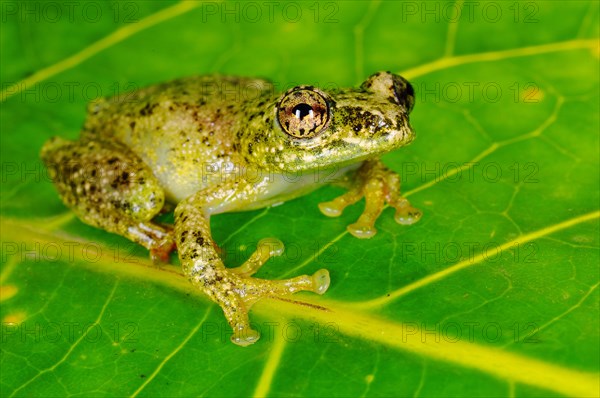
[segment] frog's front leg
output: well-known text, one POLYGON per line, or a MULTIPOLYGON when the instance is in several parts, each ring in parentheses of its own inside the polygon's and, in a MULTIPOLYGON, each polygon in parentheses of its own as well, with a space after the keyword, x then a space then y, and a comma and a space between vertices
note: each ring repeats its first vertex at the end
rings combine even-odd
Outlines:
POLYGON ((184 273, 195 287, 199 288, 221 307, 233 331, 231 341, 242 346, 250 345, 259 339, 259 333, 250 327, 248 313, 252 305, 262 297, 275 297, 288 295, 300 291, 312 291, 319 294, 325 293, 329 285, 329 276, 328 271, 321 269, 311 276, 304 275, 292 279, 272 281, 250 277, 272 256, 279 255, 283 250, 283 245, 280 241, 271 239, 263 240, 259 243, 257 250, 246 263, 237 268, 226 268, 218 254, 210 230, 210 221, 211 201, 216 202, 223 200, 234 201, 239 190, 233 185, 209 191, 204 190, 197 193, 180 203, 175 210, 175 232, 179 255, 184 273))
POLYGON ((358 201, 364 196, 366 204, 364 211, 356 223, 349 225, 346 229, 354 236, 360 238, 369 238, 375 235, 377 231, 374 225, 384 208, 386 202, 396 209, 395 220, 400 224, 408 225, 416 222, 422 217, 422 212, 412 206, 408 200, 400 195, 400 179, 398 174, 385 167, 381 161, 377 159, 365 161, 357 171, 354 182, 347 193, 338 197, 332 201, 319 204, 320 211, 327 216, 332 217, 340 216, 346 207, 358 201))

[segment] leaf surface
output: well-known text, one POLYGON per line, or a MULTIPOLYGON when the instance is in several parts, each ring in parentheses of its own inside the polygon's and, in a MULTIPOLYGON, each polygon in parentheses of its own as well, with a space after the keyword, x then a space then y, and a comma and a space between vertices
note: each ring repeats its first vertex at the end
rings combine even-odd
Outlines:
POLYGON ((39 3, 38 12, 20 14, 22 4, 3 3, 1 74, 2 233, 1 310, 2 327, 1 386, 2 396, 173 396, 178 395, 239 396, 599 396, 598 284, 599 210, 598 5, 594 2, 471 3, 437 3, 407 2, 357 2, 280 4, 270 11, 260 3, 126 2, 117 4, 77 3, 71 21, 66 4, 58 17, 39 3), (343 192, 332 186, 274 208, 220 215, 211 220, 215 240, 227 250, 227 266, 242 264, 261 238, 274 236, 286 243, 287 253, 270 261, 257 276, 276 279, 329 269, 333 283, 325 296, 298 294, 289 301, 262 300, 250 314, 263 338, 245 350, 229 343, 229 330, 219 308, 190 287, 176 265, 153 267, 144 249, 122 238, 80 223, 61 203, 38 157, 43 142, 53 135, 76 139, 90 100, 177 77, 205 73, 268 77, 280 90, 303 82, 321 86, 356 86, 371 73, 387 69, 410 78, 418 97, 411 120, 419 138, 410 146, 384 156, 384 162, 401 175, 405 194, 425 213, 420 223, 407 227, 397 225, 389 208, 377 222, 378 234, 370 240, 356 240, 344 230, 362 211, 358 203, 337 219, 325 219, 316 205, 343 192))

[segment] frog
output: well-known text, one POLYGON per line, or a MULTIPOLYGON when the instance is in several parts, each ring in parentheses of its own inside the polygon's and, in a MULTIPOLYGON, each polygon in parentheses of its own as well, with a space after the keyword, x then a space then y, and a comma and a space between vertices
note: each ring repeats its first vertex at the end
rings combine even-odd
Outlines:
POLYGON ((365 198, 365 208, 357 221, 347 226, 347 232, 361 240, 376 235, 375 223, 387 206, 394 207, 396 223, 408 225, 420 220, 422 213, 400 194, 400 177, 381 162, 380 156, 409 144, 416 138, 408 119, 415 102, 414 88, 404 77, 390 72, 377 72, 368 77, 359 87, 322 89, 311 85, 298 85, 281 92, 267 79, 221 75, 204 75, 180 78, 111 97, 95 100, 88 105, 86 118, 77 140, 52 137, 42 146, 41 155, 62 201, 82 222, 122 236, 145 247, 155 263, 167 262, 176 249, 183 273, 195 288, 203 292, 220 307, 231 328, 231 342, 246 347, 259 339, 260 333, 251 327, 249 312, 254 303, 264 298, 287 299, 294 293, 305 291, 323 295, 331 283, 327 269, 283 280, 260 279, 253 276, 269 259, 283 253, 284 245, 279 239, 267 237, 260 240, 254 253, 239 267, 226 267, 221 249, 212 237, 210 222, 212 216, 223 213, 258 209, 279 204, 307 194, 333 181, 348 191, 317 206, 326 217, 339 217, 345 208, 365 198), (165 211, 173 211, 175 221, 170 226, 155 219, 165 211), (335 178, 317 178, 324 173, 335 178))

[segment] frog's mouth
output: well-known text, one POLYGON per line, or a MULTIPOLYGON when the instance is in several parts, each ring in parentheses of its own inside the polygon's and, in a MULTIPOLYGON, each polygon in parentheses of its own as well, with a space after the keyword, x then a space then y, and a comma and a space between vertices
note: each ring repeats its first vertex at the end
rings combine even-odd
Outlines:
POLYGON ((357 135, 356 127, 351 126, 344 131, 328 131, 321 135, 312 139, 290 139, 285 150, 273 156, 273 164, 279 164, 282 170, 293 172, 335 166, 341 167, 366 160, 375 158, 411 143, 415 138, 415 134, 409 123, 408 117, 404 114, 396 118, 395 122, 386 121, 381 117, 370 119, 378 123, 357 135))
POLYGON ((352 138, 342 137, 330 140, 324 145, 310 145, 306 142, 292 146, 283 153, 274 156, 270 161, 281 171, 292 172, 311 171, 317 169, 328 169, 334 167, 344 167, 370 159, 377 158, 383 154, 392 151, 408 144, 415 138, 414 132, 409 128, 393 133, 381 134, 366 138, 352 138))

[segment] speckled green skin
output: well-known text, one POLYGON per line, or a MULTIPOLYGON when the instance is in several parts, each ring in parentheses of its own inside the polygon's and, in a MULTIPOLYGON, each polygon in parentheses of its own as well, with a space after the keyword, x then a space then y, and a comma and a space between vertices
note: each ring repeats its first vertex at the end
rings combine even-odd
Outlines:
POLYGON ((330 283, 327 271, 283 281, 268 281, 250 277, 271 256, 280 254, 283 246, 277 240, 266 241, 245 265, 236 269, 225 268, 210 233, 210 214, 263 207, 302 195, 322 185, 314 174, 326 170, 329 176, 341 176, 352 169, 354 178, 348 193, 319 207, 327 216, 338 216, 346 206, 366 196, 366 208, 359 221, 347 228, 358 238, 368 238, 375 233, 374 224, 386 202, 397 209, 396 221, 407 225, 418 220, 421 214, 399 195, 399 177, 379 163, 378 155, 410 143, 415 136, 407 121, 414 102, 414 92, 407 81, 386 71, 373 75, 357 89, 323 91, 310 86, 300 86, 281 94, 275 93, 271 84, 263 80, 223 76, 191 77, 153 86, 125 95, 92 103, 80 138, 76 143, 53 137, 43 147, 41 156, 55 177, 55 184, 63 201, 85 222, 122 235, 147 247, 154 258, 165 259, 176 244, 184 272, 193 284, 201 289, 220 305, 234 331, 232 341, 241 345, 251 344, 260 336, 248 326, 248 310, 255 301, 264 296, 286 295, 303 289, 323 293, 330 283), (153 223, 152 218, 161 211, 167 201, 176 205, 174 229, 153 223), (284 105, 306 97, 308 102, 289 109, 284 105), (311 129, 294 130, 295 122, 308 124, 311 129))

